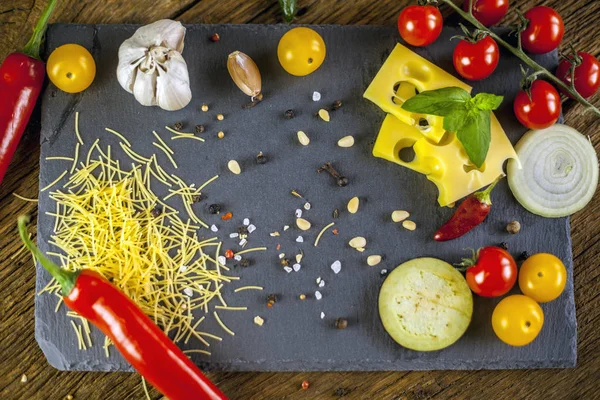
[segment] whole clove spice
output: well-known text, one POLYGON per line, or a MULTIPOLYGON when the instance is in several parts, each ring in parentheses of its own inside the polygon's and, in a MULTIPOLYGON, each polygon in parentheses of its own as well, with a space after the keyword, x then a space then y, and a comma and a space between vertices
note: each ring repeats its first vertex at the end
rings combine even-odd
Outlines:
POLYGON ((339 187, 343 187, 347 186, 349 182, 348 178, 341 176, 341 174, 337 171, 335 169, 331 164, 332 163, 328 162, 324 164, 316 171, 319 172, 325 171, 327 172, 334 178, 336 179, 336 183, 339 187))
POLYGON ((291 109, 289 109, 285 111, 284 115, 285 119, 293 119, 295 116, 295 111, 291 109))
POLYGON ((183 123, 181 122, 176 122, 174 125, 174 129, 178 131, 181 131, 183 128, 183 123))
POLYGON ((205 130, 205 129, 204 125, 200 124, 196 125, 195 129, 196 133, 200 134, 204 132, 205 130))

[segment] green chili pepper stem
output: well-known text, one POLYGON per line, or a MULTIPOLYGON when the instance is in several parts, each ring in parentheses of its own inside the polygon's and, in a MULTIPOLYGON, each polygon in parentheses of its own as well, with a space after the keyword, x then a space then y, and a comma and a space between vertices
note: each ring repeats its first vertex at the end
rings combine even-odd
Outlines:
POLYGON ((284 19, 287 23, 291 23, 295 17, 297 12, 297 0, 279 0, 279 4, 283 13, 284 17, 284 19))
POLYGON ((47 27, 48 22, 51 15, 56 5, 57 0, 50 0, 37 23, 32 36, 29 41, 24 48, 22 52, 36 59, 40 59, 39 53, 42 39, 47 27))
POLYGON ((24 244, 31 252, 35 259, 60 283, 63 295, 65 296, 69 294, 73 288, 76 280, 80 272, 71 272, 62 268, 47 258, 30 239, 27 230, 27 225, 30 221, 30 217, 26 215, 21 215, 18 219, 18 230, 24 244))
POLYGON ((496 185, 504 176, 505 175, 499 175, 493 183, 488 186, 485 190, 474 193, 473 195, 476 199, 482 203, 487 205, 491 205, 492 204, 490 196, 491 192, 496 185))

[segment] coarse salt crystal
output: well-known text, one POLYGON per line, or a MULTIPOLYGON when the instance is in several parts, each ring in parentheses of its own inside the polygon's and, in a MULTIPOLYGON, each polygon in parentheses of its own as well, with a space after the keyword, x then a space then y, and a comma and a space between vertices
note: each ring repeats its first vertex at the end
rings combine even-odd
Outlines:
POLYGON ((320 92, 316 91, 314 91, 312 95, 312 100, 316 102, 316 101, 320 101, 321 100, 321 96, 320 92))
POLYGON ((318 286, 321 288, 325 286, 325 281, 323 280, 320 281, 322 282, 319 282, 318 286))
POLYGON ((288 273, 292 272, 292 268, 291 268, 287 266, 283 268, 287 273, 288 273))
POLYGON ((240 235, 237 233, 232 233, 228 236, 231 238, 236 238, 240 235))
POLYGON ((283 259, 285 257, 285 253, 280 253, 279 255, 279 259, 283 259))
POLYGON ((179 272, 183 272, 182 273, 186 271, 188 268, 189 267, 185 265, 181 265, 179 269, 179 272))
POLYGON ((315 291, 315 297, 318 301, 319 300, 322 298, 322 294, 318 291, 315 291))
POLYGON ((321 277, 319 277, 316 279, 316 283, 319 284, 321 281, 321 277))
POLYGON ((297 263, 293 265, 293 269, 296 273, 297 272, 301 269, 301 265, 297 263))
POLYGON ((218 228, 217 226, 213 224, 210 228, 212 232, 218 232, 218 228))
POLYGON ((336 260, 331 266, 332 271, 336 274, 338 274, 341 270, 341 262, 338 260, 336 260))
POLYGON ((320 318, 323 319, 324 319, 325 315, 325 313, 323 312, 320 313, 320 318))
POLYGON ((193 295, 193 290, 190 288, 186 288, 182 291, 189 297, 192 297, 193 295))
POLYGON ((246 226, 250 225, 250 220, 247 218, 246 217, 243 221, 243 225, 246 226))
POLYGON ((240 255, 236 255, 235 257, 234 255, 234 260, 237 261, 241 261, 242 257, 240 255))
POLYGON ((264 323, 264 319, 259 316, 255 316, 254 319, 254 323, 259 326, 262 326, 264 323))
POLYGON ((245 238, 243 239, 239 242, 239 246, 243 246, 246 245, 247 241, 245 238))
POLYGON ((311 208, 311 204, 308 202, 307 201, 304 205, 304 209, 306 210, 310 210, 311 208))
POLYGON ((249 233, 251 233, 256 230, 256 226, 252 224, 248 225, 248 229, 247 227, 249 233))
POLYGON ((296 242, 301 243, 305 242, 304 241, 303 237, 302 236, 298 236, 296 239, 296 242))
POLYGON ((226 257, 224 256, 219 256, 218 259, 219 264, 225 265, 226 263, 226 257))
POLYGON ((283 228, 284 231, 286 231, 290 228, 289 225, 285 225, 283 228))
POLYGON ((295 214, 296 218, 300 218, 302 217, 302 213, 303 213, 301 209, 297 209, 295 212, 295 214))
POLYGON ((270 234, 271 237, 276 237, 280 236, 279 232, 273 232, 271 233, 270 234))
POLYGON ((387 269, 382 269, 380 273, 382 274, 380 275, 384 275, 387 274, 388 270, 387 272, 387 269))

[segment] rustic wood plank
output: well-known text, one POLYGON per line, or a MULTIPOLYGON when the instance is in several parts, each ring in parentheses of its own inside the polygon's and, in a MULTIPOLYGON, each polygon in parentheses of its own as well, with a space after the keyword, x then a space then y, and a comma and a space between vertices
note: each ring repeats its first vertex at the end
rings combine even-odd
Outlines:
MULTIPOLYGON (((505 371, 445 371, 378 373, 221 373, 208 375, 233 399, 334 399, 339 398, 362 399, 532 398, 584 399, 594 397, 598 388, 597 378, 600 373, 600 341, 597 333, 600 328, 600 270, 600 196, 596 195, 591 204, 572 218, 575 295, 578 319, 579 363, 578 368, 565 370, 505 371), (300 390, 301 382, 306 379, 311 383, 309 390, 300 390)), ((33 305, 35 274, 31 259, 26 253, 11 259, 20 247, 15 226, 17 214, 36 212, 36 204, 19 201, 10 193, 14 192, 30 197, 37 197, 39 142, 39 118, 37 113, 24 137, 0 191, 0 289, 2 296, 0 335, 4 356, 0 371, 0 399, 58 399, 70 394, 82 399, 145 399, 138 374, 60 372, 48 366, 34 339, 33 305), (21 383, 20 378, 25 372, 29 382, 21 383)), ((107 0, 100 2, 92 0, 65 0, 60 2, 52 21, 84 23, 147 23, 160 18, 175 18, 187 23, 279 23, 281 17, 275 0, 239 1, 235 0, 165 0, 148 5, 144 0, 107 0)), ((331 0, 299 0, 301 13, 296 22, 310 24, 395 24, 398 12, 411 1, 331 0)), ((510 5, 524 11, 536 4, 555 7, 563 18, 566 28, 565 38, 579 49, 600 56, 600 34, 597 19, 600 14, 600 2, 593 0, 513 0, 510 5)), ((45 0, 3 0, 0 5, 0 60, 25 43, 44 5, 45 0)), ((600 152, 600 121, 570 100, 563 107, 566 122, 591 138, 596 150, 600 152)), ((517 17, 513 13, 505 18, 505 24, 515 23, 517 17)), ((600 93, 590 100, 598 106, 600 102, 600 93)), ((151 389, 151 399, 163 398, 151 389)), ((451 13, 447 7, 441 7, 445 17, 451 13)), ((566 40, 560 47, 566 49, 566 40)))

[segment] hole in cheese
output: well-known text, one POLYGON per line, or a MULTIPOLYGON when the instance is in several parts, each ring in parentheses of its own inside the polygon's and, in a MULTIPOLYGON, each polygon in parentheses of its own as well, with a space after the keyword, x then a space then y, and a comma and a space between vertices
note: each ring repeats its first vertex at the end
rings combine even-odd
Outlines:
POLYGON ((416 155, 412 145, 409 147, 404 147, 399 150, 398 155, 401 161, 408 163, 412 162, 414 160, 415 156, 416 155))
POLYGON ((478 171, 482 173, 485 172, 486 167, 486 163, 484 162, 480 168, 478 168, 474 165, 470 163, 463 165, 463 168, 466 173, 468 173, 472 171, 478 171))

